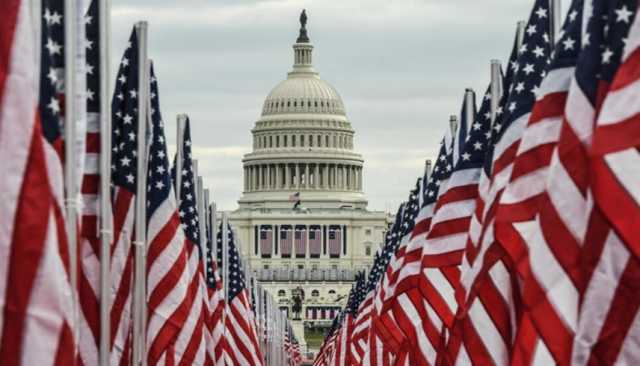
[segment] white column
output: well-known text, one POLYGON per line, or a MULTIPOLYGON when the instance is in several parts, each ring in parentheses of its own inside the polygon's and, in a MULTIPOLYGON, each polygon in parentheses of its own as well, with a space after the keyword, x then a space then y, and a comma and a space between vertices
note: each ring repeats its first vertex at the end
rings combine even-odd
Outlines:
POLYGON ((320 185, 319 180, 320 175, 319 172, 319 164, 317 163, 315 164, 314 177, 314 187, 315 189, 319 189, 320 185))
POLYGON ((266 170, 266 183, 265 188, 269 190, 270 189, 272 188, 271 181, 271 166, 272 165, 268 164, 265 166, 266 170))
POLYGON ((307 163, 304 164, 305 170, 305 189, 309 189, 309 170, 309 164, 307 163))
POLYGON ((291 179, 290 174, 290 168, 288 163, 286 163, 285 165, 284 163, 285 177, 285 189, 289 189, 290 187, 290 183, 291 179))
POLYGON ((299 163, 295 163, 295 188, 298 189, 300 188, 300 182, 301 184, 300 175, 300 168, 299 163))

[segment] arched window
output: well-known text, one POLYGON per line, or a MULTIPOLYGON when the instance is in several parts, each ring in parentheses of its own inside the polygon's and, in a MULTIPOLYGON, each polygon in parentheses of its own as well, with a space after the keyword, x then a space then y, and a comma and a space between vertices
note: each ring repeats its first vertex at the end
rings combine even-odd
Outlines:
POLYGON ((269 148, 272 148, 273 146, 273 136, 269 136, 269 148))
POLYGON ((317 290, 312 290, 311 295, 313 297, 319 297, 319 291, 317 290))
POLYGON ((325 147, 329 147, 329 137, 327 134, 325 137, 325 147))
POLYGON ((280 137, 278 134, 276 137, 276 147, 279 148, 280 146, 280 137))
POLYGON ((309 147, 313 147, 313 136, 311 135, 309 135, 309 147))
POLYGON ((333 295, 337 292, 336 291, 332 289, 331 288, 328 292, 328 294, 333 295))
POLYGON ((317 135, 317 146, 320 147, 321 147, 321 140, 322 140, 320 135, 317 135))
POLYGON ((304 135, 300 135, 300 146, 303 147, 305 146, 305 139, 304 135))
POLYGON ((283 297, 286 296, 286 291, 282 289, 278 291, 278 295, 279 297, 283 297))
POLYGON ((292 146, 295 147, 296 147, 296 135, 293 135, 292 138, 292 146))

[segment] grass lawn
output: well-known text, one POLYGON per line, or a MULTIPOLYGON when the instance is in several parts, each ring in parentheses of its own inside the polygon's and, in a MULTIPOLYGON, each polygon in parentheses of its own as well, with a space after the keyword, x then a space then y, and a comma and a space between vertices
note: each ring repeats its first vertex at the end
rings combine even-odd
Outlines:
POLYGON ((307 343, 307 347, 316 349, 320 347, 324 339, 325 333, 324 335, 325 330, 313 330, 305 329, 305 339, 307 343))

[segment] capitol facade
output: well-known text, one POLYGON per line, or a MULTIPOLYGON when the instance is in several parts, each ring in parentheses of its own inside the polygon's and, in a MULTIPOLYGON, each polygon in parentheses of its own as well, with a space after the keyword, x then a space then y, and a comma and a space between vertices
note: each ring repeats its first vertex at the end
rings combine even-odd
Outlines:
POLYGON ((261 116, 251 131, 253 138, 253 150, 243 157, 244 186, 238 209, 230 214, 230 221, 236 231, 244 257, 255 277, 273 296, 281 308, 292 317, 297 295, 301 298, 300 322, 294 326, 297 338, 304 343, 303 327, 328 326, 340 308, 344 307, 356 271, 369 269, 376 250, 381 246, 387 227, 387 216, 384 212, 367 210, 367 200, 363 190, 363 175, 364 161, 361 155, 354 151, 354 130, 347 117, 344 103, 336 90, 319 76, 312 63, 313 47, 307 35, 305 14, 299 36, 293 46, 294 64, 286 79, 274 87, 265 100, 261 116))

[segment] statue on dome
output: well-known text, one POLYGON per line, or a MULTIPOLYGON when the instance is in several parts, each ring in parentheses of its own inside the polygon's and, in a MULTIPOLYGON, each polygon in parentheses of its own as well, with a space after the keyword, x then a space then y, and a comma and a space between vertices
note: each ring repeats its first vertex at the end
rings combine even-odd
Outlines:
POLYGON ((307 35, 307 28, 306 30, 307 18, 306 11, 304 8, 300 15, 300 18, 299 18, 301 26, 299 36, 296 42, 299 43, 308 43, 309 39, 307 35))

